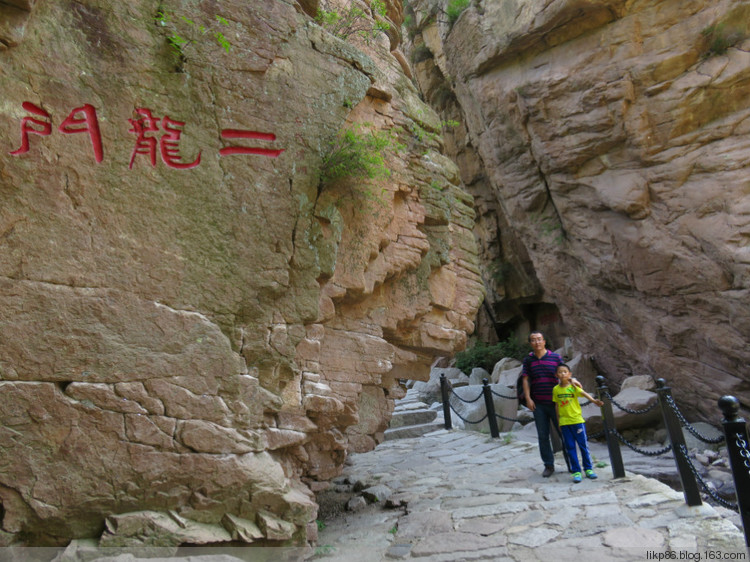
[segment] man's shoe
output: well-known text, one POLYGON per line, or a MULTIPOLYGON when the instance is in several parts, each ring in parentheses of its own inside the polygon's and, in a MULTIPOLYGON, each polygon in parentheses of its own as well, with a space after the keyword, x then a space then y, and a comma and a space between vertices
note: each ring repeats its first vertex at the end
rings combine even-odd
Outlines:
POLYGON ((573 478, 573 482, 576 483, 580 483, 582 480, 582 476, 580 472, 576 472, 572 474, 573 478))
POLYGON ((586 477, 590 479, 595 479, 599 477, 597 475, 593 470, 589 469, 585 471, 586 477))
POLYGON ((554 472, 554 467, 550 466, 546 466, 542 474, 542 476, 546 478, 551 476, 554 472))

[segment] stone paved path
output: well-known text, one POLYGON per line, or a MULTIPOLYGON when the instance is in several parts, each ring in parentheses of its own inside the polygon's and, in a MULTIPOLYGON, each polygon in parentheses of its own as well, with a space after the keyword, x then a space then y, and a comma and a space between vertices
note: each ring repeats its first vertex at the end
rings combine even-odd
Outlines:
MULTIPOLYGON (((559 453, 556 474, 543 479, 536 443, 514 440, 509 443, 474 432, 439 430, 422 437, 388 441, 368 453, 351 455, 343 475, 351 482, 360 481, 369 486, 380 484, 393 491, 387 502, 402 506, 388 509, 379 502, 327 521, 319 536, 317 560, 359 562, 401 559, 440 561, 484 560, 564 562, 570 560, 750 560, 742 531, 708 504, 688 508, 682 494, 653 479, 629 473, 625 478, 613 479, 610 466, 597 469, 600 478, 573 484, 559 453)), ((607 460, 606 447, 592 443, 594 458, 607 460)))

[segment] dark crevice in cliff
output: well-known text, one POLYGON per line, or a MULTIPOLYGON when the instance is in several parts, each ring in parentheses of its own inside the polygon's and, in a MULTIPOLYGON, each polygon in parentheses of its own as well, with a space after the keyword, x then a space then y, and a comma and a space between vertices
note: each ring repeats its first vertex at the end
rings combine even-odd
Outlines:
POLYGON ((554 201, 553 195, 545 173, 544 172, 539 155, 535 153, 533 135, 528 127, 529 113, 523 101, 523 97, 518 93, 516 106, 520 114, 520 125, 526 138, 526 143, 528 147, 528 152, 536 172, 546 194, 545 204, 540 211, 540 215, 543 216, 549 204, 560 228, 562 237, 567 239, 567 233, 564 226, 561 214, 554 201))

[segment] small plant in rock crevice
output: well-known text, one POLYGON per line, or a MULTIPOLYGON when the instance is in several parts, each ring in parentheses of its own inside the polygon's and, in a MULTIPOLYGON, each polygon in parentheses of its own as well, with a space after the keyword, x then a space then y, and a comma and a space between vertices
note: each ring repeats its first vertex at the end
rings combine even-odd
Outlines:
POLYGON ((723 23, 707 26, 701 31, 702 36, 706 38, 707 44, 706 50, 704 54, 707 57, 725 54, 728 49, 746 39, 748 34, 738 29, 732 29, 723 23))
POLYGON ((188 18, 184 15, 179 15, 164 8, 160 5, 153 20, 157 26, 166 36, 167 43, 176 59, 176 72, 182 72, 190 54, 190 50, 205 42, 207 37, 211 37, 215 43, 228 53, 231 48, 231 44, 220 28, 220 26, 228 26, 229 22, 222 16, 216 14, 214 23, 208 25, 204 25, 188 18))
POLYGON ((393 146, 394 142, 388 132, 366 130, 363 125, 341 131, 330 144, 330 148, 326 152, 323 158, 321 167, 320 180, 321 185, 325 186, 347 177, 374 179, 390 175, 390 171, 386 168, 384 153, 393 146))
MULTIPOLYGON (((370 180, 381 179, 390 176, 390 171, 386 165, 386 155, 390 152, 402 151, 404 147, 396 141, 395 136, 389 131, 374 131, 367 128, 370 124, 364 123, 353 127, 340 131, 330 144, 322 159, 319 184, 318 190, 319 194, 331 186, 343 180, 347 180, 354 184, 366 183, 370 180)), ((369 187, 355 191, 350 191, 349 195, 368 199, 378 199, 369 187)))
POLYGON ((446 14, 448 18, 448 22, 452 25, 456 22, 463 11, 468 8, 471 3, 471 0, 450 0, 446 8, 446 14))
POLYGON ((315 21, 328 32, 345 41, 350 37, 356 36, 368 43, 381 32, 386 32, 391 28, 387 20, 387 8, 384 0, 370 0, 369 5, 372 13, 372 17, 362 8, 354 4, 342 11, 318 9, 315 21))

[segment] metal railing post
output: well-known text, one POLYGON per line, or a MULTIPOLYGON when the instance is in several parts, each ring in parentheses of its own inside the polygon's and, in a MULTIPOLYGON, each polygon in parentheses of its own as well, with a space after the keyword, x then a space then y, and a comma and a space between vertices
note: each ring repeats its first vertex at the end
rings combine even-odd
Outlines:
POLYGON ((491 437, 495 438, 499 437, 499 432, 496 415, 495 414, 494 402, 491 390, 488 383, 488 378, 483 378, 483 392, 489 426, 491 437))
POLYGON ((748 437, 748 432, 745 420, 739 416, 740 403, 738 399, 733 396, 724 396, 719 399, 718 404, 724 416, 722 422, 726 439, 727 450, 734 478, 738 507, 741 516, 745 537, 746 546, 750 549, 750 441, 748 437))
POLYGON ((444 424, 446 430, 451 430, 452 428, 451 414, 450 410, 448 381, 447 380, 444 373, 441 373, 440 378, 440 384, 444 418, 444 424))
POLYGON ((666 382, 662 377, 656 380, 657 387, 656 391, 660 402, 664 421, 670 440, 686 503, 690 506, 702 505, 699 488, 690 466, 690 461, 687 457, 687 449, 680 422, 671 406, 672 399, 670 387, 666 386, 666 382))
POLYGON ((607 443, 611 465, 612 465, 613 478, 620 478, 625 477, 625 472, 620 448, 619 441, 614 433, 615 427, 614 416, 605 379, 602 375, 596 377, 599 393, 599 397, 604 403, 601 408, 604 431, 607 443))

